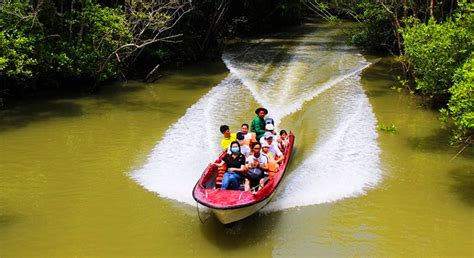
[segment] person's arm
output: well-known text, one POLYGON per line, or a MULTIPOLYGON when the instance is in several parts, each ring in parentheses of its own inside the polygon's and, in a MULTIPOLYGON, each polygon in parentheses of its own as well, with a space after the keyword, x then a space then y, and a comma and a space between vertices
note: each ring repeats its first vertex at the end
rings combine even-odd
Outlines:
POLYGON ((264 155, 266 162, 261 162, 259 163, 259 167, 264 171, 268 171, 268 158, 265 156, 264 155))
POLYGON ((279 163, 283 161, 285 157, 283 156, 285 155, 278 156, 278 159, 274 160, 277 162, 275 163, 279 163))
POLYGON ((240 168, 229 168, 228 171, 235 172, 244 172, 245 168, 245 165, 242 164, 240 168))
POLYGON ((223 166, 225 162, 223 161, 225 160, 221 160, 221 162, 217 163, 216 161, 214 164, 220 167, 221 166, 223 166))
POLYGON ((278 148, 280 147, 277 147, 273 146, 275 150, 275 159, 276 163, 279 163, 284 160, 284 155, 280 149, 278 148))
POLYGON ((243 174, 248 171, 246 164, 247 159, 246 158, 244 154, 242 158, 241 169, 240 173, 241 172, 243 174))

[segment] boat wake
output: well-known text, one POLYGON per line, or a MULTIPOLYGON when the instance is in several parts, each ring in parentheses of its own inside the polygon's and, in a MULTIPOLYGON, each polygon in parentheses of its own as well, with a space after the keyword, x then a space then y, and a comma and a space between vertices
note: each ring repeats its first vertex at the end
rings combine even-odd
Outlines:
MULTIPOLYGON (((313 32, 292 40, 277 44, 280 39, 267 39, 251 49, 247 46, 235 47, 223 55, 223 60, 230 72, 227 77, 187 110, 183 117, 169 128, 150 154, 144 165, 131 173, 131 177, 148 190, 156 193, 163 197, 192 205, 196 204, 191 195, 194 185, 209 162, 213 161, 220 151, 220 136, 218 129, 221 124, 228 124, 235 131, 241 123, 250 120, 257 105, 265 106, 277 123, 284 123, 286 119, 305 111, 304 105, 331 105, 331 108, 322 108, 319 114, 313 115, 327 117, 331 120, 320 124, 320 135, 314 145, 305 150, 309 154, 288 175, 278 194, 264 211, 272 211, 333 201, 362 194, 380 180, 381 172, 379 161, 380 151, 377 144, 376 120, 369 102, 360 83, 360 72, 369 65, 362 56, 342 43, 335 45, 333 37, 337 29, 313 32), (333 42, 331 47, 326 46, 327 42, 333 42), (324 98, 317 97, 324 94, 324 98)), ((298 132, 295 136, 303 142, 305 138, 304 131, 288 128, 298 132)))

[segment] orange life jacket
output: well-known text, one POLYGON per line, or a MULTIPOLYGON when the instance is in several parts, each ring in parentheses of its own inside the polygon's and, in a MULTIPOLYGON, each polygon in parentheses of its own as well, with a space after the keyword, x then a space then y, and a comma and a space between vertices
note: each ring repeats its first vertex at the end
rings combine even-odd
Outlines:
POLYGON ((218 167, 218 170, 216 180, 216 188, 220 188, 222 184, 222 180, 225 173, 227 169, 227 166, 225 162, 223 165, 218 167))
POLYGON ((270 153, 266 154, 268 158, 268 174, 270 179, 274 178, 273 177, 276 173, 278 168, 278 164, 277 163, 273 157, 273 155, 269 152, 270 153))
POLYGON ((250 147, 251 143, 258 141, 256 139, 256 133, 254 132, 249 132, 248 134, 252 135, 251 136, 251 138, 247 138, 247 136, 243 141, 242 145, 245 145, 250 147))
POLYGON ((255 132, 251 132, 252 137, 250 141, 253 143, 253 142, 257 142, 256 135, 256 133, 255 132))

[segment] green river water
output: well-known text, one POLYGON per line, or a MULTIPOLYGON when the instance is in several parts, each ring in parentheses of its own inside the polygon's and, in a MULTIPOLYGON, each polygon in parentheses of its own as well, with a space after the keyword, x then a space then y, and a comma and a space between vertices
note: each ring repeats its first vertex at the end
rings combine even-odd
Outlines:
POLYGON ((341 31, 327 24, 308 24, 291 32, 229 45, 221 62, 205 63, 167 72, 158 82, 148 84, 132 81, 105 86, 98 95, 78 98, 69 97, 29 101, 0 112, 0 257, 128 257, 302 257, 392 256, 401 257, 474 257, 474 153, 468 148, 453 160, 460 148, 448 145, 449 132, 439 124, 436 112, 427 107, 418 97, 391 88, 397 85, 395 66, 389 58, 363 56, 344 43, 341 31), (281 128, 292 130, 296 136, 294 153, 284 182, 270 204, 261 212, 230 227, 223 226, 201 206, 201 216, 207 221, 201 224, 190 192, 205 166, 219 151, 219 124, 229 124, 235 132, 243 121, 249 123, 259 105, 266 106, 281 128), (380 124, 395 125, 397 132, 385 132, 376 128, 380 124))

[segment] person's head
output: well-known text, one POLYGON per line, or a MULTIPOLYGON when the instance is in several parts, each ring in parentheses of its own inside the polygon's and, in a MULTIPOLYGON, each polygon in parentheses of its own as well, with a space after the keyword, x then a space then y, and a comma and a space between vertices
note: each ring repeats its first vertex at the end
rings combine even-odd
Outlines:
POLYGON ((281 129, 280 134, 281 139, 285 140, 286 139, 288 135, 286 131, 287 130, 282 130, 281 129))
POLYGON ((266 142, 263 142, 261 145, 261 149, 263 153, 267 154, 268 153, 270 149, 270 145, 266 142))
POLYGON ((232 142, 231 142, 230 146, 230 150, 232 154, 236 154, 240 153, 240 145, 238 141, 234 141, 232 142))
POLYGON ((251 149, 253 152, 255 157, 258 157, 260 155, 261 145, 259 142, 255 142, 251 145, 251 149))
POLYGON ((273 134, 270 132, 266 132, 263 137, 264 137, 264 139, 270 146, 273 142, 273 134))
POLYGON ((242 132, 238 132, 236 135, 236 138, 240 145, 242 145, 243 142, 245 138, 243 133, 242 132))
POLYGON ((230 137, 230 131, 229 126, 225 125, 221 125, 220 128, 220 132, 226 137, 230 137))
POLYGON ((241 132, 245 134, 247 134, 249 130, 249 125, 247 123, 243 123, 241 126, 241 132))
POLYGON ((266 124, 265 127, 265 131, 270 131, 271 133, 274 129, 274 125, 272 124, 266 124))
POLYGON ((259 117, 263 119, 268 113, 268 110, 264 108, 260 107, 261 108, 257 108, 255 112, 259 117))

